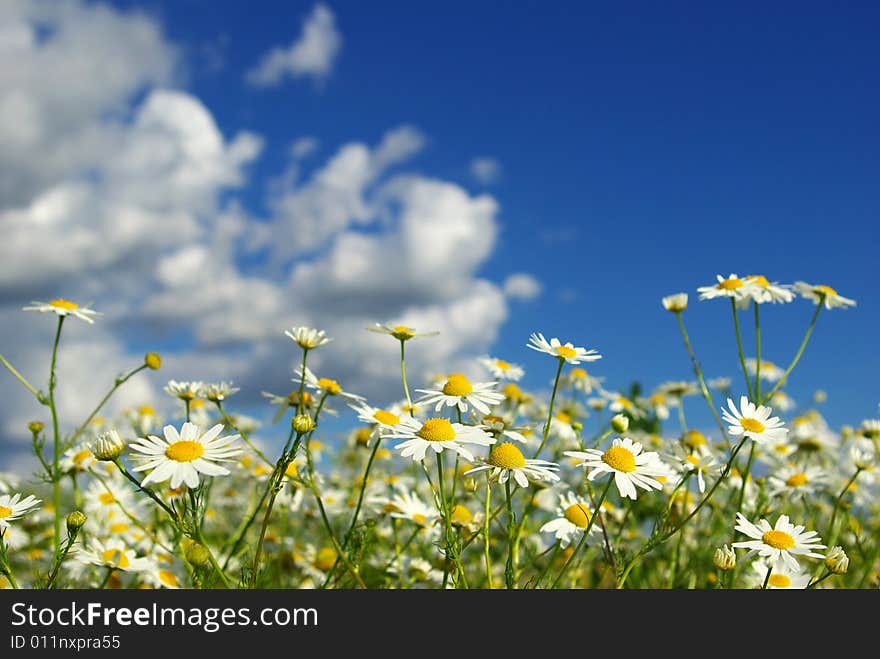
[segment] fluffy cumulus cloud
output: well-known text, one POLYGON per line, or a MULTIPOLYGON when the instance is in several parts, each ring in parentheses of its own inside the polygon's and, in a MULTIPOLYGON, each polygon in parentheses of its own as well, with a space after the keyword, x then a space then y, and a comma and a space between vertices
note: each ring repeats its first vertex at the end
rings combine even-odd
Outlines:
MULTIPOLYGON (((82 420, 117 376, 140 363, 147 349, 163 352, 163 370, 138 374, 110 401, 108 415, 145 402, 168 409, 174 403, 160 392, 167 379, 233 380, 242 388, 235 405, 261 403, 260 391, 288 392, 299 352, 282 331, 297 324, 324 328, 337 341, 314 353, 313 367, 381 403, 400 397, 397 342, 365 329, 375 322, 404 323, 441 334, 411 343, 408 358, 414 388, 434 373, 472 370, 473 357, 488 351, 507 314, 507 300, 533 296, 538 283, 526 275, 513 275, 502 287, 478 274, 493 250, 498 234, 500 208, 495 198, 413 170, 427 138, 413 126, 392 127, 384 134, 342 144, 317 159, 315 137, 291 145, 287 166, 270 181, 252 180, 249 167, 260 155, 264 140, 254 131, 221 131, 210 108, 179 86, 172 73, 180 57, 154 18, 97 4, 67 0, 49 5, 5 2, 0 10, 0 52, 17 66, 0 66, 0 221, 5 237, 0 246, 0 351, 37 387, 45 389, 55 316, 20 312, 31 301, 63 297, 93 304, 105 314, 92 326, 72 318, 65 325, 59 361, 59 398, 65 429, 82 420), (258 216, 246 205, 244 191, 264 192, 266 213, 258 216)), ((46 410, 6 372, 0 376, 0 456, 27 448, 26 421, 45 418, 46 410)), ((284 71, 324 72, 318 42, 335 29, 332 14, 320 4, 311 15, 284 71)))
POLYGON ((337 28, 334 14, 326 5, 318 4, 304 21, 300 35, 287 47, 276 47, 265 54, 256 66, 245 75, 248 82, 259 87, 270 87, 279 85, 287 78, 311 77, 317 80, 325 79, 331 72, 342 46, 342 36, 337 28))
POLYGON ((527 273, 516 273, 507 277, 504 282, 503 287, 504 293, 508 298, 522 300, 532 300, 539 296, 542 290, 540 282, 533 276, 527 273))

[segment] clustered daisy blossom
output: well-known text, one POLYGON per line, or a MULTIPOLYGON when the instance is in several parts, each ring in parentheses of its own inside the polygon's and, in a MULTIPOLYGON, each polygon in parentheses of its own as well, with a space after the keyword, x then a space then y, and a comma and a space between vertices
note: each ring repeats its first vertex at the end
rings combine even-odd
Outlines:
POLYGON ((490 414, 490 405, 496 405, 504 400, 504 395, 493 390, 497 387, 497 382, 482 382, 472 383, 463 373, 453 373, 442 383, 431 389, 416 389, 417 392, 425 394, 422 398, 416 401, 416 405, 434 405, 435 411, 439 412, 444 406, 455 407, 463 413, 467 411, 469 404, 484 414, 490 414))
POLYGON ((629 437, 617 437, 612 442, 612 446, 606 450, 588 449, 584 451, 566 451, 564 455, 584 461, 577 466, 582 466, 589 471, 587 478, 591 481, 604 474, 612 474, 619 494, 623 497, 635 500, 637 496, 636 486, 649 491, 662 489, 662 484, 653 477, 663 474, 666 470, 661 466, 662 462, 657 452, 644 452, 641 443, 632 441, 629 437))
POLYGON ((729 411, 722 408, 722 414, 724 421, 728 423, 728 432, 734 436, 747 436, 758 444, 775 443, 784 440, 788 431, 779 417, 771 417, 772 409, 764 405, 757 406, 748 400, 748 397, 743 395, 740 400, 740 406, 738 410, 732 399, 728 398, 729 411))
POLYGON ((430 418, 423 422, 411 417, 402 417, 400 422, 389 434, 389 438, 401 438, 405 440, 394 447, 401 451, 401 457, 410 457, 415 461, 423 461, 428 450, 440 455, 445 449, 457 453, 467 460, 474 461, 474 455, 464 446, 469 445, 488 446, 497 441, 480 426, 469 426, 458 423, 454 423, 442 418, 430 418))

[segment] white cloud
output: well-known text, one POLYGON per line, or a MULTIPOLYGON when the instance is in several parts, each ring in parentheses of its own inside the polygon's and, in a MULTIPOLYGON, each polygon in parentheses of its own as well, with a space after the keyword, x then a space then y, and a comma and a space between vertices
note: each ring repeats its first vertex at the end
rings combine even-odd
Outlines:
POLYGON ((479 157, 473 159, 470 164, 470 171, 473 178, 482 185, 489 185, 495 182, 500 178, 502 169, 498 160, 488 157, 479 157))
POLYGON ((317 138, 310 136, 305 136, 294 141, 290 146, 289 153, 293 159, 298 160, 305 158, 317 151, 319 146, 319 142, 317 138))
POLYGON ((309 76, 319 80, 325 79, 331 71, 342 45, 342 36, 337 28, 334 14, 326 5, 318 4, 304 21, 301 33, 288 47, 277 47, 265 54, 257 65, 246 74, 247 81, 255 86, 268 87, 280 85, 286 77, 297 78, 309 76))
POLYGON ((539 296, 542 290, 540 282, 533 276, 527 273, 517 273, 507 277, 504 282, 503 287, 504 293, 509 299, 531 300, 539 296))

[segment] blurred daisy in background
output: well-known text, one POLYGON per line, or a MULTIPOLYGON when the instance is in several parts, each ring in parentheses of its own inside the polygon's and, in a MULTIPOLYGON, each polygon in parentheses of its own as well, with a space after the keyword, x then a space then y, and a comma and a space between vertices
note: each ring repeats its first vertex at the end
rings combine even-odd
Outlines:
POLYGON ((480 364, 494 377, 503 380, 519 381, 523 376, 525 372, 521 366, 495 357, 486 356, 479 359, 480 364))
MULTIPOLYGON (((543 525, 540 529, 540 533, 553 533, 563 549, 578 542, 589 524, 593 514, 590 506, 586 500, 578 496, 573 491, 569 490, 559 495, 555 518, 543 525)), ((599 532, 599 527, 594 524, 590 529, 590 534, 594 535, 599 532)))
POLYGON ((856 301, 842 296, 837 291, 831 287, 826 285, 814 285, 801 281, 797 281, 794 285, 794 290, 803 297, 812 301, 816 304, 823 304, 826 309, 841 308, 851 307, 856 305, 856 301))
POLYGON ((592 349, 588 350, 582 347, 576 347, 570 342, 563 344, 555 337, 548 342, 541 333, 532 333, 529 340, 527 347, 537 351, 545 353, 571 364, 579 364, 582 362, 594 361, 603 358, 597 351, 592 349))

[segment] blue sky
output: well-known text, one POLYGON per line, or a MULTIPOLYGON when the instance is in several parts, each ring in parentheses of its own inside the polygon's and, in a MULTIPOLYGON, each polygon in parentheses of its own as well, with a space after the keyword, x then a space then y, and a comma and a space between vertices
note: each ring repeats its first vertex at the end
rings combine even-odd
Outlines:
MULTIPOLYGON (((163 377, 232 377, 245 385, 252 403, 260 390, 283 386, 278 372, 243 366, 246 360, 268 365, 282 346, 251 327, 276 321, 275 334, 298 320, 362 327, 369 314, 355 304, 364 294, 326 263, 359 253, 357 244, 335 253, 343 233, 382 238, 425 199, 449 200, 449 210, 419 224, 461 233, 462 239, 424 270, 425 281, 406 286, 379 277, 375 288, 406 302, 375 310, 379 322, 412 310, 416 318, 438 323, 453 301, 468 300, 457 312, 463 339, 442 344, 447 365, 487 351, 526 366, 530 386, 546 387, 553 365, 524 347, 532 330, 598 349, 605 357, 591 369, 613 388, 691 377, 674 319, 660 308, 660 297, 681 290, 692 294, 686 321, 707 375, 739 377, 729 307, 721 301, 697 302, 695 290, 721 273, 765 273, 772 281, 826 283, 859 302, 855 310, 824 312, 789 393, 804 405, 817 387, 829 392, 824 412, 833 425, 877 416, 876 349, 873 342, 879 318, 874 282, 877 237, 880 92, 875 85, 880 8, 869 3, 680 3, 543 3, 445 2, 327 2, 330 26, 314 38, 338 40, 332 55, 320 51, 268 82, 254 83, 254 72, 270 50, 293 48, 317 12, 315 2, 240 3, 185 0, 102 4, 66 2, 45 42, 12 42, 33 60, 32 78, 64 52, 65 41, 48 53, 56 34, 78 34, 86 24, 114 35, 103 60, 83 64, 94 95, 74 88, 86 109, 34 138, 29 153, 52 136, 123 134, 121 143, 141 145, 121 162, 111 165, 96 146, 94 160, 35 159, 23 184, 12 175, 13 161, 0 162, 20 193, 0 210, 23 236, 37 223, 33 199, 95 173, 129 195, 119 202, 163 214, 149 249, 120 246, 153 261, 145 266, 136 257, 97 268, 94 253, 84 254, 75 275, 8 274, 0 280, 0 299, 13 311, 20 303, 65 294, 92 300, 107 312, 104 332, 115 337, 112 363, 158 345, 169 356, 163 377), (339 226, 312 246, 285 251, 281 246, 306 230, 278 208, 314 184, 315 175, 351 144, 364 145, 375 159, 340 216, 323 214, 327 193, 308 198, 307 207, 322 205, 315 221, 337 216, 339 226), (131 172, 195 125, 200 105, 221 136, 194 164, 224 163, 159 204, 164 178, 131 172), (236 281, 216 301, 201 288, 183 295, 173 273, 203 270, 206 253, 226 265, 212 281, 236 281), (541 285, 538 296, 504 294, 505 279, 524 272, 541 285), (218 330, 239 299, 249 303, 234 331, 218 330), (127 82, 111 83, 114 73, 101 69, 118 54, 127 82), (316 146, 304 156, 291 157, 291 145, 306 137, 316 146), (298 295, 326 281, 331 271, 337 279, 313 298, 298 295), (471 167, 480 157, 495 166, 480 180, 471 167), (430 286, 447 272, 455 282, 441 291, 430 286), (383 136, 397 129, 398 140, 382 152, 383 136), (228 241, 216 218, 231 216, 228 241), (205 245, 205 253, 183 252, 181 245, 205 245), (302 265, 302 281, 281 285, 302 265), (192 314, 171 312, 191 303, 192 314)), ((793 356, 814 307, 801 300, 764 312, 764 356, 783 366, 793 356)), ((340 340, 326 365, 360 385, 376 375, 351 363, 340 340)), ((77 99, 59 105, 44 88, 18 81, 38 108, 79 107, 77 99)), ((399 277, 407 279, 437 244, 416 245, 399 277)), ((40 3, 13 4, 22 24, 38 25, 40 3)), ((7 352, 42 369, 36 347, 7 352)), ((64 216, 69 228, 93 222, 82 209, 64 216)), ((161 390, 159 376, 119 405, 161 390)), ((23 414, 5 414, 7 444, 12 438, 23 414)), ((86 192, 90 204, 103 204, 108 192, 99 186, 86 192)), ((366 265, 371 277, 396 255, 366 265)), ((79 328, 71 335, 88 349, 89 335, 79 328)), ((81 56, 86 41, 71 40, 70 53, 81 56)))

